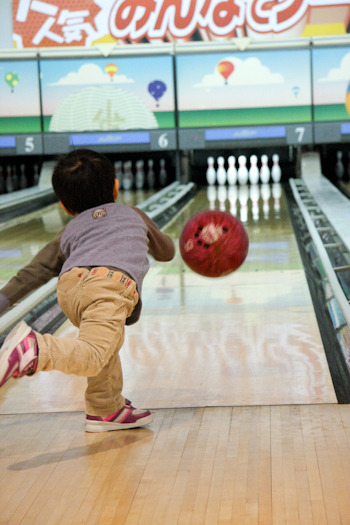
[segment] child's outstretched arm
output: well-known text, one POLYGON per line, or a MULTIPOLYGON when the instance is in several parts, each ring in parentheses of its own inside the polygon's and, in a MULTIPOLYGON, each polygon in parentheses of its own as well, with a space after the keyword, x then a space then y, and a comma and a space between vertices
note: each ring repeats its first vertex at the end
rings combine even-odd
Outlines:
POLYGON ((9 307, 32 291, 38 288, 47 282, 53 277, 58 276, 62 267, 64 260, 60 247, 61 232, 55 239, 42 248, 34 258, 13 277, 9 281, 0 291, 0 314, 9 307))
POLYGON ((160 231, 156 224, 141 210, 137 208, 132 208, 142 217, 148 228, 149 250, 150 255, 157 261, 169 261, 173 259, 175 254, 175 246, 171 238, 160 231))

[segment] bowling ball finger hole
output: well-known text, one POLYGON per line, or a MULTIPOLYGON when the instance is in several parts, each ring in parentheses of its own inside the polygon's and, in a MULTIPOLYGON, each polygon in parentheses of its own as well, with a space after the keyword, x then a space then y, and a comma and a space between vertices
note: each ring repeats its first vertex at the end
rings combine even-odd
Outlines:
POLYGON ((227 227, 223 227, 222 230, 223 233, 228 233, 228 228, 227 227))
POLYGON ((199 240, 197 241, 197 245, 202 246, 206 249, 208 249, 210 246, 210 244, 206 243, 203 244, 203 241, 199 240))

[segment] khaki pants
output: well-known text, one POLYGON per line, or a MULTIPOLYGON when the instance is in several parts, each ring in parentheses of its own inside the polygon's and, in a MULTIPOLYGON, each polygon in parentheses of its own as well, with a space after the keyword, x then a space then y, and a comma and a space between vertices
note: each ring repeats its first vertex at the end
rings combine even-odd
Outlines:
POLYGON ((127 276, 118 271, 112 271, 107 268, 100 267, 89 270, 85 268, 74 268, 61 276, 57 285, 57 296, 60 307, 74 326, 79 327, 79 335, 77 339, 67 338, 58 338, 48 334, 43 335, 36 332, 39 350, 38 371, 58 370, 64 373, 88 377, 88 384, 85 396, 87 414, 97 416, 106 416, 117 411, 124 405, 125 401, 122 395, 123 380, 119 352, 124 340, 124 330, 126 318, 129 317, 138 301, 138 295, 135 282, 127 276))

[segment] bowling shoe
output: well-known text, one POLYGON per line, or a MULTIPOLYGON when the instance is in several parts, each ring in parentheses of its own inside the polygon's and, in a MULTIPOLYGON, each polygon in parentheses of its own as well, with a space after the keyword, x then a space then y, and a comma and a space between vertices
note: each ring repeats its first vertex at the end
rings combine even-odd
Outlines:
POLYGON ((8 334, 0 351, 0 388, 12 377, 17 378, 34 374, 37 368, 38 358, 38 346, 36 337, 32 329, 23 320, 8 334))
POLYGON ((153 420, 151 413, 147 410, 137 409, 132 406, 130 401, 126 400, 125 405, 118 411, 108 416, 104 417, 86 415, 86 419, 85 428, 86 432, 101 432, 119 430, 135 428, 146 425, 152 422, 153 420))

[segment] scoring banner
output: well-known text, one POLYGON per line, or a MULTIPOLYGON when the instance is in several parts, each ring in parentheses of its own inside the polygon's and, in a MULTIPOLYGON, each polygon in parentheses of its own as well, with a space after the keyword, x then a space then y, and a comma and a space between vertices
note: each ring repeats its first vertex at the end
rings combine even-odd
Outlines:
POLYGON ((55 46, 89 46, 99 43, 113 43, 124 44, 144 42, 203 41, 223 40, 238 37, 262 38, 344 34, 349 31, 350 4, 348 0, 329 1, 325 0, 137 0, 67 0, 12 0, 13 14, 14 42, 17 48, 38 46, 42 47, 55 46))

